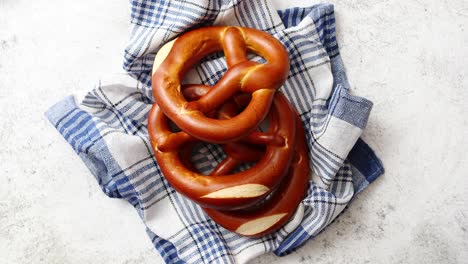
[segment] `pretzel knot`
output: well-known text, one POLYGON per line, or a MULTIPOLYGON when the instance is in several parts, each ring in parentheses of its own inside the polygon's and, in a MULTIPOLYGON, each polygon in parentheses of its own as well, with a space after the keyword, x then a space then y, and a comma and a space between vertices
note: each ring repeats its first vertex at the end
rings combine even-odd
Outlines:
POLYGON ((232 153, 241 153, 242 144, 233 145, 229 142, 227 151, 228 157, 215 168, 210 176, 204 175, 190 168, 180 154, 182 148, 186 148, 189 143, 200 142, 183 131, 175 132, 171 131, 169 120, 155 103, 148 117, 148 127, 150 138, 155 150, 155 155, 161 170, 173 188, 192 200, 205 207, 227 210, 232 210, 246 208, 258 202, 269 194, 275 189, 287 172, 292 159, 295 143, 295 121, 294 114, 289 103, 285 97, 279 94, 274 99, 273 105, 269 117, 269 128, 267 132, 253 132, 245 139, 257 145, 266 145, 265 151, 256 151, 253 155, 259 155, 251 159, 244 157, 245 153, 229 155, 232 153), (233 169, 242 161, 258 161, 251 169, 232 174, 233 169))
POLYGON ((153 94, 156 101, 148 115, 148 132, 157 162, 166 179, 176 191, 200 205, 211 218, 226 229, 245 236, 257 237, 271 233, 287 223, 295 212, 305 193, 309 176, 309 167, 304 129, 297 113, 282 93, 276 91, 286 79, 289 69, 288 56, 281 43, 266 33, 253 29, 234 27, 208 27, 189 32, 163 47, 157 55, 153 67, 153 94), (209 54, 221 50, 225 53, 228 69, 224 76, 213 86, 198 84, 181 84, 188 70, 209 54), (192 161, 194 146, 200 142, 221 144, 226 156, 208 175, 200 173, 192 161), (248 51, 261 56, 267 61, 263 64, 247 60, 248 51), (244 162, 254 162, 251 167, 236 173, 236 169, 244 162), (258 128, 264 120, 268 128, 258 128))
POLYGON ((271 35, 254 29, 235 27, 210 27, 197 29, 184 34, 172 43, 171 49, 162 63, 152 77, 153 94, 156 102, 164 113, 181 129, 197 139, 212 143, 224 143, 240 139, 253 131, 265 118, 270 108, 275 92, 286 80, 289 70, 289 62, 288 55, 282 44, 271 35), (227 61, 228 70, 220 80, 212 87, 200 84, 181 85, 187 72, 204 57, 218 51, 223 51, 227 61), (238 92, 251 93, 252 99, 247 107, 236 116, 228 120, 220 120, 206 115, 219 107, 238 92), (188 102, 182 92, 184 86, 203 88, 209 88, 208 92, 195 101, 188 102), (266 63, 259 63, 248 60, 246 55, 250 52, 259 55, 265 59, 266 63))

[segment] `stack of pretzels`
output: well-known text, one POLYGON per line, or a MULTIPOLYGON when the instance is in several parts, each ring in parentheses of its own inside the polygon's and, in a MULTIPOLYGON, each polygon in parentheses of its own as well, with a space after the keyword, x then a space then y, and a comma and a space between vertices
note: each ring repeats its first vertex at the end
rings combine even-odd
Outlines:
POLYGON ((162 173, 174 189, 201 206, 214 221, 229 230, 245 236, 258 237, 274 232, 285 224, 295 212, 307 189, 309 174, 309 169, 304 130, 297 113, 282 93, 278 91, 288 76, 289 68, 288 54, 282 44, 269 34, 251 28, 231 27, 205 27, 188 32, 163 47, 156 57, 153 68, 152 85, 155 102, 148 116, 148 129, 155 156, 162 173), (187 72, 208 55, 223 50, 229 68, 222 78, 213 86, 198 84, 181 84, 187 72), (192 161, 193 149, 200 142, 219 144, 227 156, 207 176, 198 171, 192 161), (249 52, 263 57, 266 63, 257 63, 246 58, 249 52), (253 163, 250 168, 242 170, 238 167, 245 163, 253 163), (268 128, 262 130, 260 126, 268 128))

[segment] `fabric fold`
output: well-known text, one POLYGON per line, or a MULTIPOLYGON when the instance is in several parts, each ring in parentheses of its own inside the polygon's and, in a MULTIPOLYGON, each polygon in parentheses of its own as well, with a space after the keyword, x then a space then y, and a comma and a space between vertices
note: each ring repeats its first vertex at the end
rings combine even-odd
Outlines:
MULTIPOLYGON (((103 79, 77 104, 71 95, 57 103, 46 112, 46 116, 85 163, 96 178, 104 193, 110 197, 127 200, 137 211, 146 227, 147 233, 155 247, 167 263, 244 263, 257 256, 271 251, 280 256, 287 254, 318 234, 331 223, 360 192, 384 172, 382 164, 372 150, 360 137, 367 123, 373 105, 369 100, 351 94, 351 89, 339 51, 336 35, 333 4, 321 4, 306 8, 294 8, 277 11, 269 0, 253 1, 243 0, 231 1, 141 1, 131 1, 131 33, 124 57, 124 67, 128 74, 114 75, 103 79), (294 216, 287 225, 274 234, 258 239, 245 238, 225 230, 207 217, 200 207, 174 191, 161 173, 153 154, 147 131, 147 115, 153 101, 151 93, 151 73, 153 60, 160 47, 187 30, 210 25, 230 25, 254 27, 269 32, 284 44, 290 56, 291 65, 288 79, 281 89, 298 111, 306 131, 311 169, 311 180, 307 194, 294 216)), ((189 73, 188 79, 209 85, 215 84, 227 69, 224 57, 214 55, 206 59, 189 73)), ((205 144, 194 158, 204 171, 210 170, 224 155, 218 146, 205 144)), ((251 59, 261 61, 261 57, 251 59)))

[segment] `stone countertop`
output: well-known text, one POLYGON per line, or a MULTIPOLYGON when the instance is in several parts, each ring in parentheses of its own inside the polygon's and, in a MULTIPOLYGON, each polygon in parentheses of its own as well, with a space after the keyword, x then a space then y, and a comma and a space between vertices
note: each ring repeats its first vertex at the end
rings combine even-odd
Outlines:
MULTIPOLYGON (((433 0, 421 1, 335 0, 339 43, 354 93, 368 98, 375 103, 364 138, 374 148, 386 167, 386 174, 365 190, 335 222, 315 239, 286 257, 278 258, 271 254, 257 258, 253 263, 462 263, 468 259, 468 206, 467 202, 468 186, 468 104, 464 101, 468 96, 468 72, 465 67, 468 59, 468 2, 464 0, 439 1, 433 0)), ((79 158, 42 115, 48 107, 69 94, 85 94, 103 74, 121 72, 121 62, 128 32, 128 1, 85 0, 81 1, 59 0, 0 0, 0 146, 0 254, 3 263, 159 263, 163 261, 153 248, 135 211, 124 202, 107 198, 79 158)), ((278 8, 297 5, 307 6, 318 1, 278 1, 278 8)))

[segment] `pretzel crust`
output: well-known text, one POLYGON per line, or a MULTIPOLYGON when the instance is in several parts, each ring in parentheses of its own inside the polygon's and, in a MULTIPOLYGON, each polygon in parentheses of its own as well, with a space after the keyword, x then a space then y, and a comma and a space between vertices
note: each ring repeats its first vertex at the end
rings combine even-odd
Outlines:
POLYGON ((284 225, 294 214, 299 204, 302 200, 305 194, 308 185, 309 175, 309 164, 304 130, 301 121, 295 112, 296 126, 296 137, 297 141, 294 159, 291 164, 287 175, 282 181, 278 189, 273 193, 271 198, 259 207, 254 210, 234 211, 223 211, 210 208, 203 208, 210 218, 225 228, 244 236, 253 237, 259 237, 274 232, 284 225))
POLYGON ((259 237, 276 231, 292 217, 305 193, 309 177, 309 167, 304 130, 299 116, 283 94, 277 91, 286 79, 289 71, 288 55, 281 43, 269 34, 254 29, 237 27, 204 27, 184 34, 161 48, 154 60, 152 82, 155 102, 148 116, 148 132, 159 167, 167 180, 174 189, 201 206, 211 219, 230 231, 249 237, 259 237), (187 71, 209 54, 220 51, 224 52, 228 69, 222 78, 213 86, 198 84, 182 84, 187 71), (191 162, 192 148, 200 142, 221 144, 227 157, 208 175, 201 174, 191 162), (256 162, 250 169, 237 173, 232 173, 243 162, 256 162), (247 59, 248 52, 262 56, 266 63, 257 63, 247 59), (265 133, 258 130, 259 124, 267 118, 270 126, 265 133), (174 131, 170 122, 174 123, 181 131, 174 131))
POLYGON ((156 102, 165 114, 181 129, 196 138, 211 143, 224 143, 240 139, 254 130, 266 116, 273 100, 275 92, 286 80, 289 70, 289 60, 287 52, 281 43, 269 34, 255 29, 236 27, 215 27, 201 28, 185 33, 174 41, 169 52, 165 51, 163 55, 156 57, 158 62, 162 60, 161 56, 167 55, 152 76, 153 94, 156 102), (198 101, 188 102, 182 94, 182 82, 188 70, 209 54, 219 51, 224 51, 229 69, 219 81, 203 96, 198 101), (205 115, 221 106, 228 99, 237 92, 252 93, 252 99, 246 109, 230 120, 220 120, 205 115), (260 64, 247 59, 248 51, 262 56, 267 62, 260 64))
POLYGON ((258 202, 274 190, 288 172, 288 168, 293 156, 296 137, 296 130, 294 114, 291 106, 287 100, 282 94, 278 93, 274 100, 270 115, 270 126, 268 132, 260 133, 261 143, 267 143, 265 153, 253 167, 240 173, 211 176, 204 175, 194 170, 181 159, 182 150, 186 144, 198 142, 198 140, 183 131, 173 133, 170 128, 169 120, 155 103, 148 116, 148 130, 155 156, 162 172, 173 188, 195 202, 205 207, 227 210, 234 210, 248 207, 258 202))

